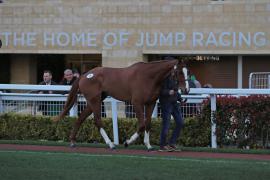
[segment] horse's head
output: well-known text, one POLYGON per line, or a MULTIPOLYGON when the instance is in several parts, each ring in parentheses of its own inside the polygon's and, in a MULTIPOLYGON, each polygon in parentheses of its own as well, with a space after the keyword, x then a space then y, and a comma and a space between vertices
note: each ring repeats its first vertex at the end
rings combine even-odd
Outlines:
POLYGON ((188 70, 185 63, 182 61, 178 61, 178 62, 174 67, 172 71, 172 73, 174 76, 174 77, 178 79, 179 82, 180 78, 180 74, 184 75, 183 76, 183 77, 185 84, 184 91, 183 89, 184 94, 188 94, 190 90, 188 80, 188 72, 187 72, 188 70))

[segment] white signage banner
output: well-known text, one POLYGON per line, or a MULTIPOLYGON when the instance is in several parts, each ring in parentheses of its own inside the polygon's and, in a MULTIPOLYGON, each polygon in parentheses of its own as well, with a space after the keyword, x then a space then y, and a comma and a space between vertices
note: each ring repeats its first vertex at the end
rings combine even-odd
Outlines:
POLYGON ((223 48, 239 48, 243 47, 250 48, 264 48, 269 46, 269 40, 266 32, 231 32, 227 31, 223 32, 194 32, 190 33, 182 32, 171 32, 167 33, 157 32, 143 32, 133 33, 120 31, 118 32, 107 32, 101 35, 96 32, 84 32, 80 33, 74 32, 44 32, 40 34, 36 32, 23 32, 19 33, 15 32, 0 32, 0 39, 1 39, 3 48, 16 47, 25 47, 30 48, 37 47, 45 47, 43 48, 52 47, 58 48, 67 47, 75 47, 79 46, 87 48, 96 47, 101 44, 104 47, 121 47, 131 43, 135 47, 178 47, 188 46, 194 48, 206 48, 210 47, 223 48))

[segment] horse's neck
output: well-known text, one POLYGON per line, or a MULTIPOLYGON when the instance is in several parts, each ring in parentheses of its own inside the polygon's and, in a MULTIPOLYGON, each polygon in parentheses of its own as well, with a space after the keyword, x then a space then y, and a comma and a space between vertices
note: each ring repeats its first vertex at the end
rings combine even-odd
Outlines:
POLYGON ((171 61, 167 61, 154 64, 156 63, 154 63, 149 66, 146 71, 151 78, 157 83, 162 82, 170 73, 173 67, 173 66, 177 64, 177 60, 169 60, 171 61))

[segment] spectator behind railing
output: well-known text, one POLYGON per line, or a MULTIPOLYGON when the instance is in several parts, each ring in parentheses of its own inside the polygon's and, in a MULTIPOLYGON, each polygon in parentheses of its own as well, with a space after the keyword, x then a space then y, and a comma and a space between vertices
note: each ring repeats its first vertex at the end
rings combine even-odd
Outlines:
MULTIPOLYGON (((43 81, 40 82, 39 85, 57 85, 57 83, 52 80, 52 74, 50 70, 44 70, 43 75, 43 81)), ((53 91, 40 91, 37 93, 42 94, 53 94, 53 91)))
MULTIPOLYGON (((41 85, 57 85, 57 83, 52 80, 52 74, 50 70, 44 70, 43 75, 43 81, 38 84, 41 85)), ((41 101, 39 106, 39 110, 42 111, 43 116, 44 115, 50 115, 49 111, 51 104, 50 106, 48 101, 41 101)), ((52 94, 55 92, 51 91, 40 91, 37 93, 42 94, 52 94)))
MULTIPOLYGON (((194 74, 190 72, 188 81, 190 88, 200 88, 202 87, 200 82, 197 80, 195 75, 194 74)), ((200 104, 194 103, 190 103, 190 110, 189 108, 190 114, 195 114, 193 115, 199 114, 201 110, 200 108, 200 104)))
MULTIPOLYGON (((74 74, 72 70, 70 69, 65 69, 64 72, 62 81, 58 84, 63 85, 70 85, 70 86, 74 83, 77 78, 78 77, 74 76, 74 74)), ((78 106, 78 116, 80 112, 84 109, 84 105, 81 103, 79 103, 78 106)), ((60 91, 62 92, 58 92, 61 94, 69 94, 69 91, 60 91)))
POLYGON ((63 85, 72 85, 73 83, 76 79, 76 77, 74 77, 73 71, 71 69, 67 69, 64 71, 64 75, 63 80, 58 84, 63 85))
POLYGON ((195 75, 193 75, 195 74, 191 75, 191 79, 194 83, 196 87, 197 88, 201 88, 202 87, 200 82, 196 79, 195 75))
MULTIPOLYGON (((67 69, 64 71, 64 75, 62 81, 58 84, 63 85, 72 85, 75 80, 78 78, 74 77, 73 71, 71 69, 67 69)), ((70 92, 68 91, 64 91, 60 93, 64 94, 68 94, 70 92)))

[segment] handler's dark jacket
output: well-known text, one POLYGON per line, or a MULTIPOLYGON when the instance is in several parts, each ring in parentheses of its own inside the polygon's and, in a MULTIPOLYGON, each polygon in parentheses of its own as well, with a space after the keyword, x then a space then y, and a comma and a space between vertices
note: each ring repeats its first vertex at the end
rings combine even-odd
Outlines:
POLYGON ((164 80, 164 81, 161 88, 160 95, 159 99, 160 103, 170 103, 180 101, 181 103, 181 96, 178 92, 179 82, 170 75, 164 80), (170 95, 169 92, 170 90, 174 90, 176 92, 172 95, 170 95))

